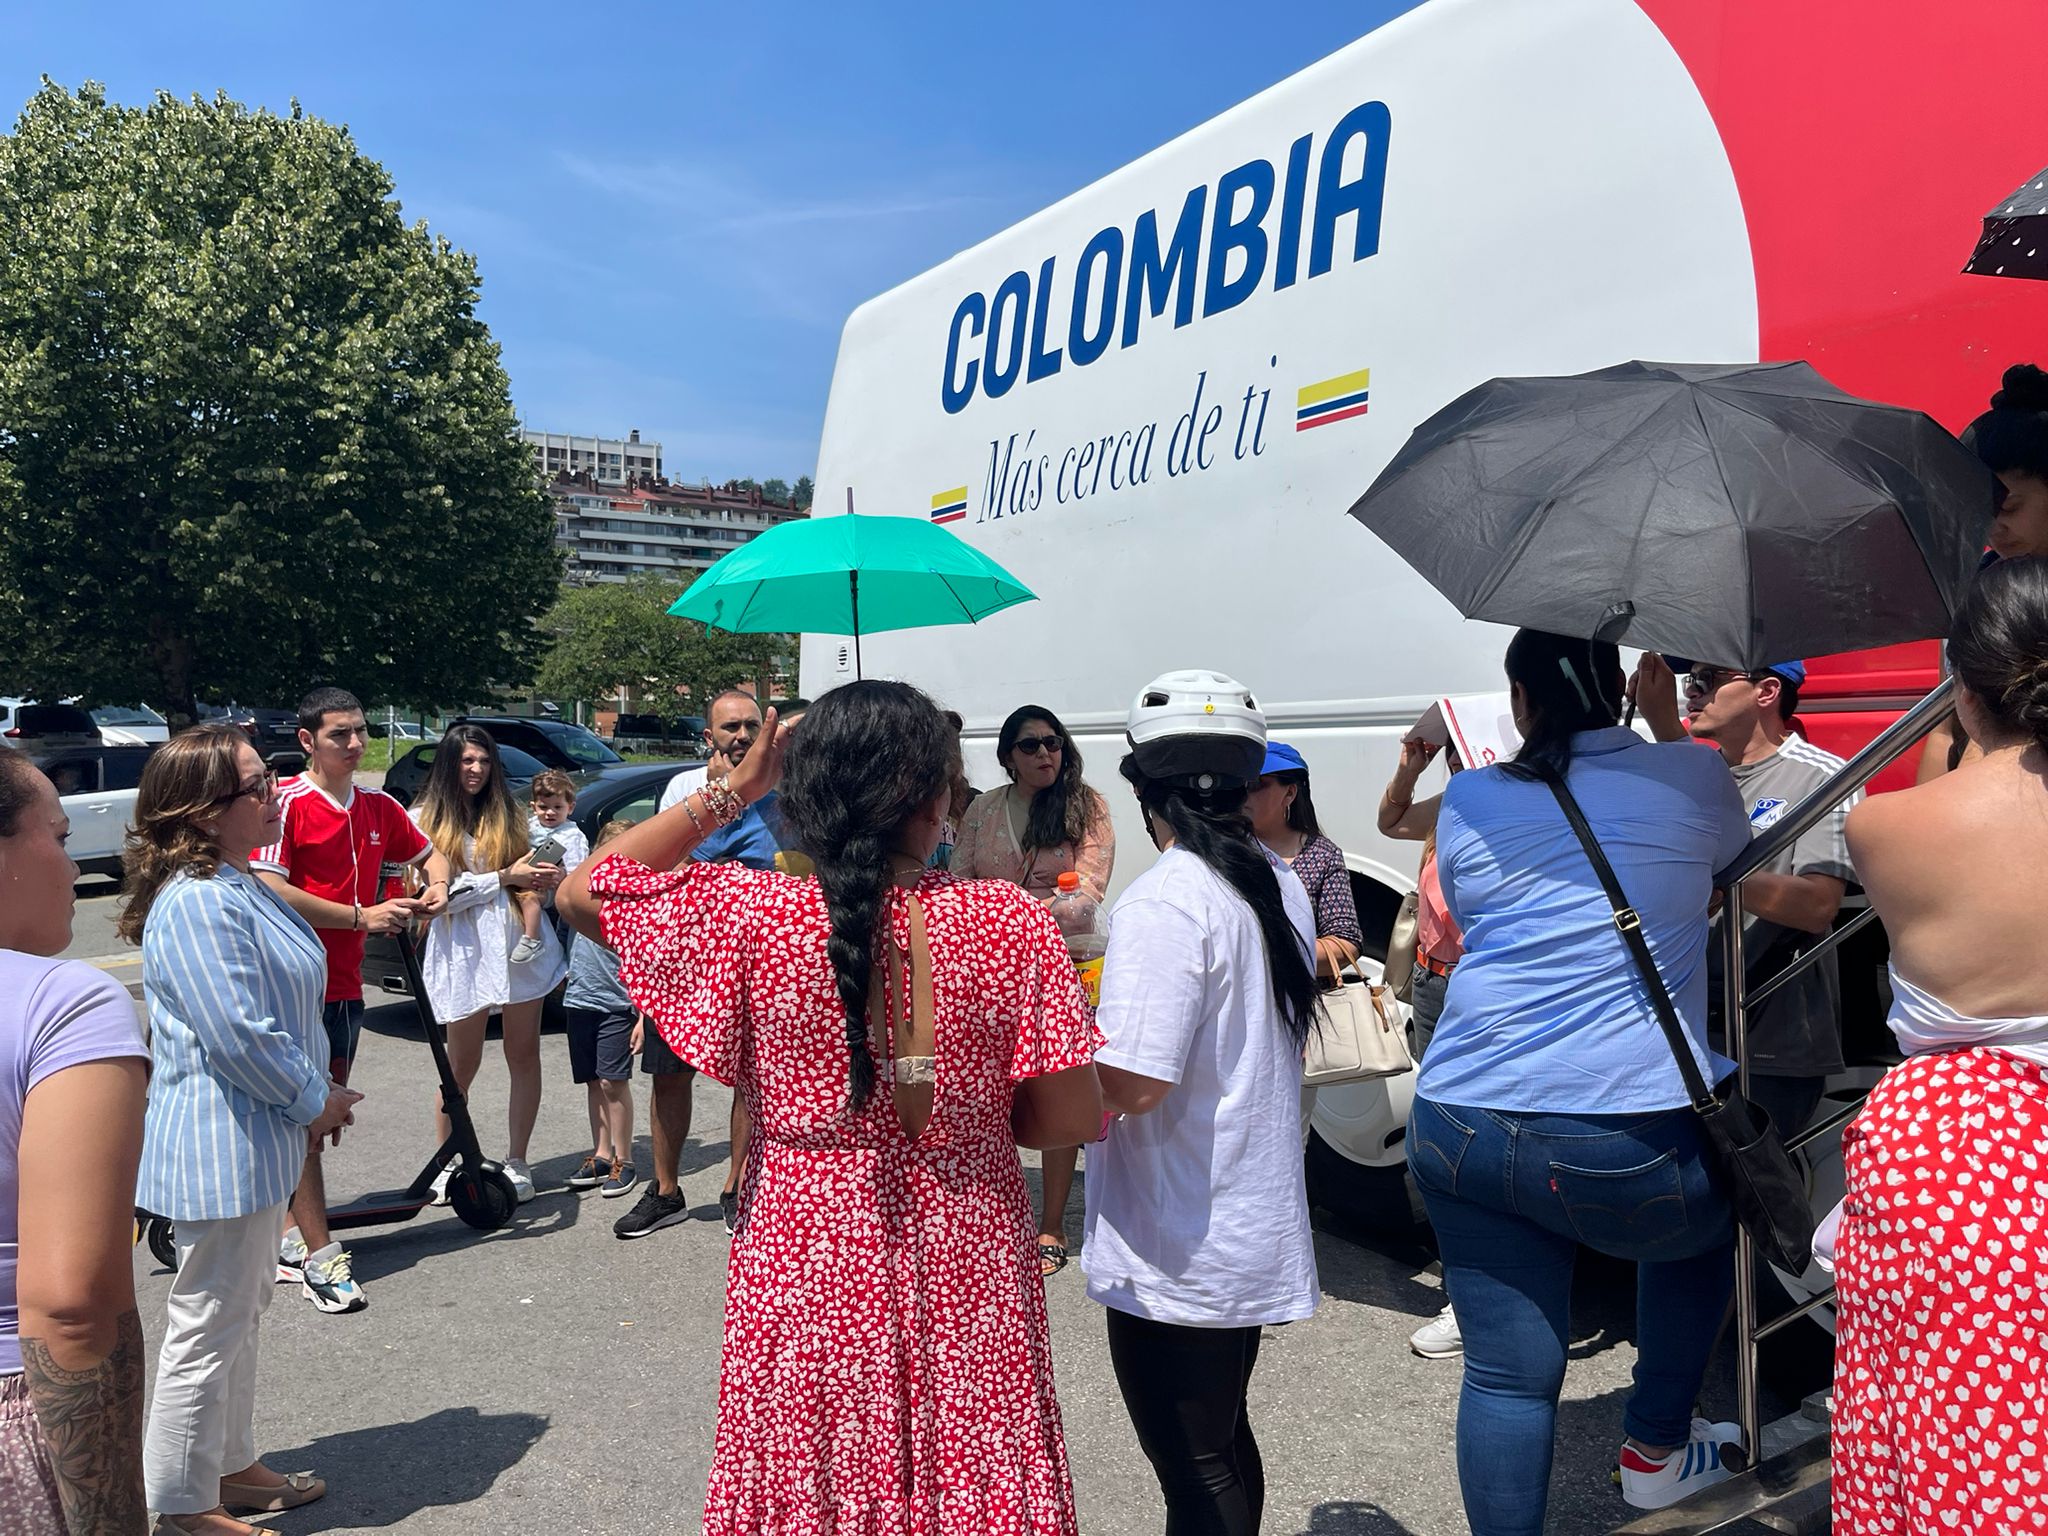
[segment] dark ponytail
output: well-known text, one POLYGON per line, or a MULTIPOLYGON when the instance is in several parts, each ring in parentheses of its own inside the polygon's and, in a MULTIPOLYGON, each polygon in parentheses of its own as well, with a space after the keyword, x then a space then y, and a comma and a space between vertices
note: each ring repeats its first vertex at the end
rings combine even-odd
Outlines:
POLYGON ((1532 629, 1520 629, 1506 650, 1505 669, 1509 682, 1523 688, 1527 725, 1525 737, 1513 760, 1503 765, 1504 771, 1522 779, 1540 778, 1539 765, 1561 775, 1568 770, 1573 734, 1617 725, 1624 700, 1618 647, 1611 643, 1583 640, 1532 629))
POLYGON ((1978 574, 1964 600, 1951 631, 1949 656, 1957 678, 1983 705, 2000 731, 2009 737, 2026 737, 2048 750, 2048 560, 2028 557, 1999 561, 1978 574))
POLYGON ((878 928, 883 915, 895 842, 910 819, 949 787, 958 766, 958 741, 935 705, 916 688, 897 682, 857 681, 831 691, 811 706, 789 742, 780 799, 785 821, 816 871, 831 923, 827 947, 843 1009, 851 1078, 850 1107, 857 1112, 874 1093, 878 1076, 869 1037, 868 1013, 878 928))
POLYGON ((1176 845, 1200 858, 1244 899, 1258 922, 1267 956, 1271 990, 1295 1048, 1304 1048, 1318 1011, 1318 987, 1312 963, 1287 912, 1276 872, 1255 839, 1245 807, 1246 791, 1243 787, 1199 791, 1180 781, 1146 779, 1132 754, 1123 760, 1120 773, 1133 785, 1147 814, 1171 827, 1176 845))

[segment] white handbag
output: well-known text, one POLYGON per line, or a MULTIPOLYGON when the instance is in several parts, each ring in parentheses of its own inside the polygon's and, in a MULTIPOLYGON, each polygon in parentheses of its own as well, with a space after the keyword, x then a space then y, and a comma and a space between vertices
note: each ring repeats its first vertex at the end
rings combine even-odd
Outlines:
POLYGON ((1385 985, 1369 980, 1354 965, 1351 979, 1321 993, 1322 1015, 1308 1038, 1302 1073, 1303 1086, 1314 1087, 1399 1075, 1413 1067, 1406 1043, 1407 1010, 1385 985))

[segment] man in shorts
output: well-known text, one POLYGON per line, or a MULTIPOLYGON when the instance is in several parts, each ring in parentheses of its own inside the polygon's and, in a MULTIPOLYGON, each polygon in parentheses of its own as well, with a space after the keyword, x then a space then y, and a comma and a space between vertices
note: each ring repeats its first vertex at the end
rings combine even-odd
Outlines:
MULTIPOLYGON (((428 889, 422 898, 381 899, 385 878, 424 859, 431 846, 397 802, 379 790, 356 788, 352 781, 369 736, 361 703, 338 687, 312 691, 298 706, 299 742, 307 757, 306 770, 279 784, 282 821, 277 842, 251 854, 251 869, 317 931, 328 953, 324 1019, 329 1041, 331 1079, 340 1084, 348 1080, 363 1017, 361 969, 366 935, 399 933, 415 915, 432 915, 446 905, 446 887, 428 889)), ((278 1282, 298 1282, 307 1298, 322 1312, 350 1313, 367 1307, 367 1296, 352 1275, 350 1254, 330 1237, 320 1145, 311 1144, 280 1249, 278 1282)))
MULTIPOLYGON (((688 1218, 688 1205, 679 1185, 680 1155, 691 1124, 695 1068, 678 1058, 650 1022, 641 1026, 641 1071, 650 1078, 653 1178, 636 1206, 613 1226, 620 1239, 640 1238, 688 1218)), ((705 764, 680 771, 665 789, 658 809, 668 811, 713 778, 722 778, 743 760, 760 735, 764 716, 753 696, 738 690, 727 690, 710 701, 705 734, 710 754, 705 764)), ((772 795, 751 806, 739 820, 712 833, 699 844, 692 857, 707 862, 736 862, 760 869, 773 868, 778 847, 772 795)), ((731 1156, 727 1182, 718 1199, 728 1233, 737 1229, 738 1183, 745 1164, 750 1122, 737 1089, 733 1090, 729 1124, 731 1156)))

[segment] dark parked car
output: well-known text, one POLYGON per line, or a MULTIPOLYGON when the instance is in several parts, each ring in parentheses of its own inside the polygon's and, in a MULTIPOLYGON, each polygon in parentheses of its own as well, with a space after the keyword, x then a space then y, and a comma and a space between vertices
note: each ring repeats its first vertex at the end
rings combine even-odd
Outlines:
POLYGON ((297 773, 305 767, 305 758, 298 739, 298 724, 295 710, 245 706, 233 703, 223 704, 201 703, 198 707, 199 718, 206 721, 226 721, 247 734, 268 767, 281 774, 297 773))
POLYGON ((624 714, 617 717, 610 741, 615 750, 640 752, 682 757, 701 757, 705 755, 705 744, 703 739, 704 719, 692 715, 667 720, 652 714, 624 714))
MULTIPOLYGON (((624 760, 588 729, 565 721, 491 716, 462 716, 450 722, 448 728, 467 724, 483 728, 497 744, 505 771, 519 793, 542 769, 553 768, 572 773, 621 765, 624 760)), ((408 807, 422 788, 440 741, 425 743, 400 758, 386 774, 383 788, 408 807)))
MULTIPOLYGON (((600 832, 608 822, 621 818, 636 822, 656 814, 663 791, 678 769, 672 764, 617 764, 570 774, 579 794, 572 818, 594 848, 600 832)), ((362 974, 365 988, 401 994, 409 992, 395 940, 374 934, 367 940, 362 974)), ((514 790, 522 799, 525 785, 541 766, 514 748, 500 747, 509 778, 513 777, 514 757, 531 767, 525 779, 514 780, 514 790)), ((543 1020, 548 1024, 559 1023, 559 992, 548 1000, 543 1020)))
MULTIPOLYGON (((423 743, 405 754, 387 771, 383 784, 384 790, 401 804, 410 807, 423 789, 440 742, 423 743)), ((526 792, 533 778, 555 764, 540 760, 517 747, 499 742, 499 754, 501 763, 514 794, 524 803, 526 792)))

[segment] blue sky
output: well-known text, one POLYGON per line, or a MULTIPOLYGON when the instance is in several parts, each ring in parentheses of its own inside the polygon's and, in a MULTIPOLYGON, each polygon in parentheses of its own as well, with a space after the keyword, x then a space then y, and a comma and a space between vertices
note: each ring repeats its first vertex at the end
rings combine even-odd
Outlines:
POLYGON ((850 309, 1323 56, 1406 8, 1412 0, 1299 0, 1290 7, 1057 0, 1037 4, 495 5, 115 3, 81 13, 53 5, 0 16, 6 122, 47 73, 66 86, 97 78, 121 102, 216 91, 282 111, 295 96, 309 112, 350 125, 359 147, 391 171, 403 207, 478 257, 483 314, 503 348, 517 407, 531 426, 659 439, 674 478, 795 477, 812 471, 840 328, 850 309))

